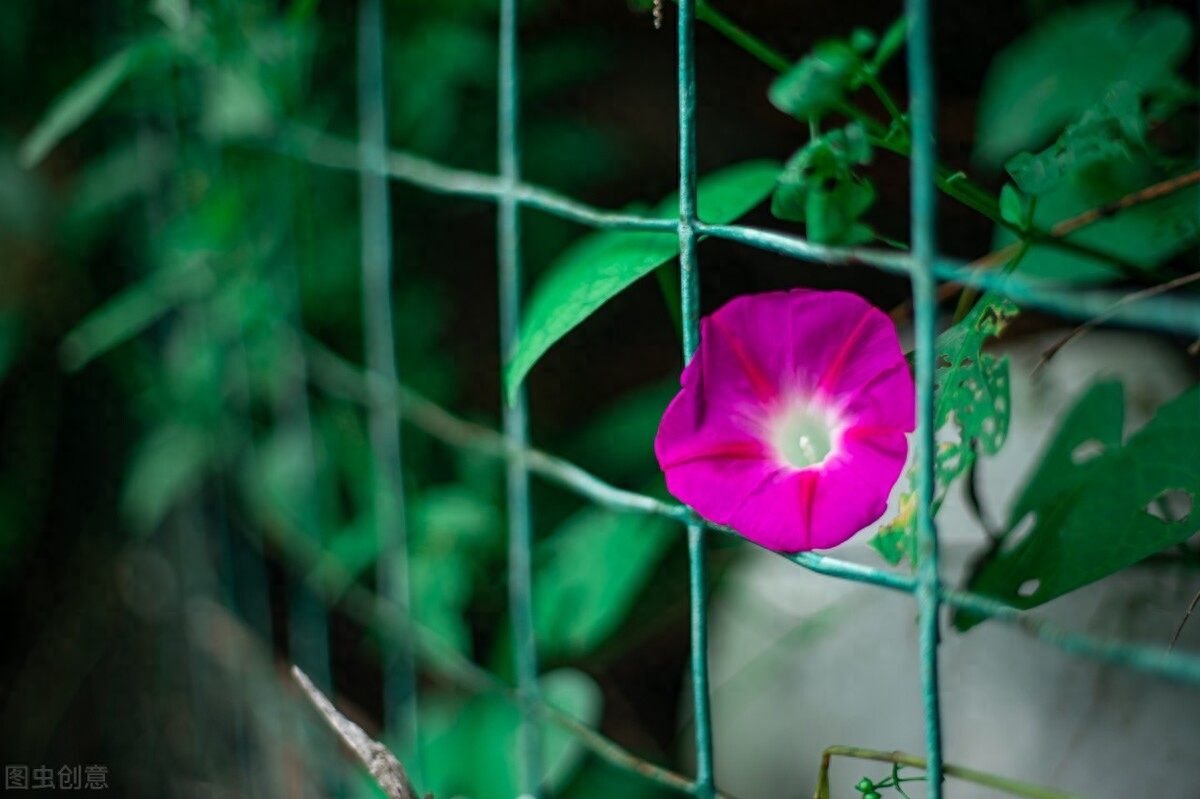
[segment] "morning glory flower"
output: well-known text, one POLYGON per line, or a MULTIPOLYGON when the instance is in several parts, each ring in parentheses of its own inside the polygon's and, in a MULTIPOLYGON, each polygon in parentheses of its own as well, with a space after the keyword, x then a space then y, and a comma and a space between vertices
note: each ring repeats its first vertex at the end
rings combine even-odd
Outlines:
POLYGON ((681 374, 682 389, 665 411, 654 446, 670 492, 712 522, 733 527, 745 537, 774 551, 791 552, 829 548, 842 543, 883 515, 890 492, 906 463, 908 433, 915 428, 914 383, 891 320, 883 313, 852 293, 797 290, 738 297, 702 320, 699 350, 681 374))

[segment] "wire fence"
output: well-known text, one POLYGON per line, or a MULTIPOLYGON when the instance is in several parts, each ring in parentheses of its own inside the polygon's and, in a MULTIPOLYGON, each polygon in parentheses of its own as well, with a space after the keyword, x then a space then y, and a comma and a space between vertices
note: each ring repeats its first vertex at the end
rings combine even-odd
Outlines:
MULTIPOLYGON (((933 520, 934 450, 933 411, 937 291, 941 279, 998 292, 1021 304, 1077 319, 1104 318, 1153 329, 1200 336, 1200 304, 1192 298, 1159 296, 1122 304, 1123 295, 1107 290, 1065 290, 1008 275, 988 274, 938 256, 936 239, 935 92, 929 0, 906 0, 911 121, 911 253, 816 245, 798 237, 735 225, 709 225, 697 217, 695 49, 696 0, 679 0, 677 18, 679 219, 648 218, 594 208, 521 180, 517 0, 500 1, 498 176, 453 169, 406 153, 386 152, 382 114, 382 49, 380 0, 360 0, 360 142, 339 139, 307 128, 291 127, 282 146, 289 155, 317 165, 361 172, 363 207, 363 277, 368 361, 365 374, 315 344, 309 346, 314 379, 372 406, 372 437, 386 477, 376 493, 404 496, 399 480, 399 416, 451 445, 481 448, 507 460, 509 583, 517 683, 514 697, 523 710, 520 755, 522 793, 539 797, 542 772, 540 726, 547 721, 568 728, 581 743, 611 762, 700 799, 716 797, 708 676, 705 542, 708 535, 737 533, 705 522, 687 507, 618 488, 561 459, 530 447, 524 390, 504 405, 503 436, 460 420, 403 388, 397 381, 390 342, 389 279, 386 179, 396 180, 439 193, 496 201, 502 359, 512 353, 521 319, 521 211, 527 208, 604 229, 672 231, 679 236, 684 362, 696 351, 699 335, 699 237, 714 236, 811 262, 866 265, 910 276, 914 307, 918 426, 916 446, 918 569, 914 576, 871 568, 814 553, 781 556, 814 573, 911 594, 917 603, 926 748, 927 796, 942 796, 943 765, 938 662, 939 620, 943 606, 969 611, 1015 627, 1061 650, 1200 685, 1200 657, 1064 631, 990 598, 949 588, 940 580, 937 531, 933 520), (538 644, 533 631, 530 475, 553 481, 600 505, 632 512, 658 514, 680 522, 687 532, 691 602, 691 685, 694 716, 696 775, 690 779, 645 762, 543 702, 538 695, 538 644)), ((349 592, 350 603, 367 604, 397 630, 413 632, 405 601, 404 568, 389 564, 381 605, 349 592)), ((388 711, 412 718, 402 699, 412 692, 412 665, 390 659, 388 711)), ((438 657, 468 683, 508 693, 501 682, 469 661, 440 652, 438 657)), ((380 559, 403 558, 402 510, 393 502, 379 520, 392 520, 380 559)))

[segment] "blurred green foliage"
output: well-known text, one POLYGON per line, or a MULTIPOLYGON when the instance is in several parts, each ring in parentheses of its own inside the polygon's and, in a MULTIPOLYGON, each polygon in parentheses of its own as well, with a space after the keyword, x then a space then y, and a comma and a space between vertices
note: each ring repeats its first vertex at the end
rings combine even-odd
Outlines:
MULTIPOLYGON (((362 374, 322 368, 313 347, 355 364, 363 361, 358 193, 353 174, 315 168, 280 152, 280 136, 294 123, 355 137, 353 5, 300 0, 104 0, 84 10, 58 0, 6 7, 0 31, 0 69, 30 78, 0 85, 5 133, 0 142, 0 412, 0 582, 15 596, 50 579, 42 535, 83 564, 102 543, 143 616, 157 594, 177 624, 155 628, 153 682, 128 688, 150 710, 119 756, 142 763, 160 728, 191 730, 197 740, 138 777, 147 796, 187 792, 184 776, 271 796, 287 783, 375 796, 371 783, 346 775, 336 751, 275 677, 273 660, 310 657, 371 716, 383 653, 404 634, 357 600, 383 560, 370 490, 376 468, 368 438, 362 374), (65 14, 88 14, 87 36, 57 39, 54 59, 37 48, 65 14)), ((995 225, 995 244, 1024 243, 1007 268, 1064 282, 1167 281, 1197 240, 1197 190, 1130 209, 1069 236, 1067 248, 1031 234, 1194 166, 1194 87, 1178 74, 1192 41, 1188 19, 1164 6, 1139 12, 1119 4, 1074 5, 1055 12, 996 58, 980 101, 977 159, 1013 178, 998 193, 943 165, 939 187, 995 225)), ((527 214, 522 245, 536 278, 519 346, 502 374, 472 370, 461 341, 493 347, 492 217, 471 204, 398 187, 393 192, 395 338, 404 385, 474 421, 494 422, 501 383, 510 394, 561 340, 655 269, 671 308, 679 290, 663 267, 679 250, 674 233, 594 232, 577 239, 564 223, 527 214)), ((413 617, 447 655, 421 664, 418 742, 396 740, 419 785, 440 795, 513 796, 517 711, 509 698, 473 687, 448 665, 457 656, 509 676, 503 482, 494 454, 451 449, 413 425, 404 430, 404 461, 413 617)), ((1184 526, 1155 505, 1172 491, 1200 492, 1174 465, 1198 446, 1193 390, 1122 445, 1113 388, 1100 386, 1079 403, 1024 494, 1006 533, 1036 514, 1034 531, 987 563, 971 585, 1024 608, 1107 575, 1184 538, 1184 526), (1057 469, 1073 446, 1091 435, 1111 450, 1082 469, 1057 469), (1084 498, 1098 492, 1119 506, 1103 510, 1129 525, 1104 525, 1084 498), (1136 546, 1116 546, 1130 528, 1145 534, 1136 546)), ((881 82, 903 45, 904 23, 820 42, 762 90, 762 100, 807 127, 808 138, 782 167, 768 155, 708 173, 700 185, 700 216, 709 224, 735 221, 773 193, 771 211, 818 243, 903 246, 876 233, 879 155, 908 153, 907 118, 881 82), (863 89, 884 109, 882 122, 859 106, 863 89)), ((660 517, 619 515, 538 485, 534 593, 546 699, 590 727, 604 723, 604 663, 678 605, 669 551, 677 533, 660 517)), ((414 154, 490 174, 495 169, 496 13, 492 0, 386 4, 390 143, 414 154)), ((621 58, 602 32, 556 31, 565 3, 531 0, 521 10, 534 33, 522 45, 524 174, 577 195, 619 171, 618 139, 573 117, 568 99, 621 58)), ((955 433, 938 457, 937 501, 977 458, 1003 444, 1009 413, 1006 362, 982 350, 1018 309, 990 294, 969 308, 940 336, 935 426, 955 433)), ((613 401, 576 429, 554 432, 555 446, 601 477, 662 497, 651 441, 674 385, 661 382, 613 401)), ((36 722, 10 722, 15 751, 35 760, 68 736, 63 702, 88 678, 88 652, 45 657, 61 670, 13 665, 9 705, 54 693, 36 722)), ((662 792, 588 756, 572 737, 553 727, 547 742, 548 783, 568 796, 656 795, 662 792)), ((52 653, 62 629, 94 616, 116 637, 119 615, 86 592, 97 568, 43 630, 31 622, 13 640, 52 653)), ((903 515, 876 543, 890 561, 911 554, 911 515, 903 515)), ((790 63, 742 32, 739 43, 766 64, 790 63)), ((678 201, 668 196, 647 215, 674 219, 678 201)), ((723 19, 704 3, 702 21, 723 19)))
MULTIPOLYGON (((67 381, 107 375, 109 402, 128 407, 126 429, 109 434, 120 450, 106 464, 121 492, 106 516, 118 525, 114 546, 140 539, 157 552, 183 544, 194 556, 172 563, 196 589, 181 605, 206 597, 228 606, 256 636, 257 680, 206 698, 236 717, 251 704, 264 712, 292 701, 266 678, 261 646, 295 651, 305 637, 325 638, 315 650, 354 675, 379 670, 369 652, 400 633, 342 604, 352 580, 370 586, 380 555, 369 490, 374 470, 363 408, 312 368, 306 352, 313 337, 352 361, 361 362, 358 194, 353 175, 315 169, 273 153, 273 138, 295 120, 354 135, 353 9, 303 1, 160 0, 104 4, 114 20, 85 52, 24 97, 27 113, 44 113, 18 149, 9 141, 0 190, 0 223, 13 264, 0 279, 0 380, 23 379, 5 398, 6 447, 0 472, 0 576, 20 587, 19 568, 52 495, 36 486, 59 420, 32 412, 67 381), (30 331, 30 317, 41 312, 19 268, 37 257, 21 248, 61 241, 51 258, 73 262, 76 283, 94 281, 47 330, 30 331), (290 573, 284 614, 268 577, 277 568, 290 573), (361 640, 330 649, 328 620, 361 640), (311 590, 319 604, 300 604, 311 590)), ((418 624, 463 656, 506 672, 503 493, 498 464, 446 448, 414 430, 404 440, 413 611, 418 624)), ((389 3, 387 76, 390 140, 409 151, 484 171, 494 168, 495 4, 466 1, 434 4, 389 3)), ((568 614, 540 625, 548 653, 557 663, 584 662, 616 631, 653 576, 670 540, 661 523, 608 514, 599 539, 575 521, 579 501, 557 498, 539 516, 545 530, 564 525, 539 544, 537 581, 559 613, 605 611, 582 628, 568 614), (581 547, 613 564, 607 573, 571 567, 581 547), (643 549, 638 573, 621 570, 630 542, 643 549), (614 576, 622 583, 620 603, 601 602, 614 576)), ((461 206, 417 193, 396 192, 394 310, 400 372, 406 385, 441 403, 471 406, 484 394, 446 352, 446 329, 459 312, 450 303, 463 270, 445 271, 429 254, 426 229, 444 237, 457 227, 490 236, 461 206)), ((516 707, 499 695, 473 695, 426 663, 420 687, 421 748, 399 741, 421 784, 439 795, 508 796, 515 792, 516 707)), ((614 52, 600 36, 570 34, 530 44, 525 53, 527 172, 577 188, 608 174, 616 149, 606 135, 539 104, 600 73, 614 52)), ((284 714, 286 732, 273 742, 262 727, 222 742, 215 728, 199 730, 203 746, 187 770, 230 785, 255 783, 255 769, 271 770, 269 750, 300 748, 312 789, 339 781, 344 768, 329 737, 300 734, 316 722, 301 704, 284 714), (269 748, 253 759, 253 739, 269 748)), ((566 667, 546 675, 546 699, 592 727, 600 722, 600 689, 584 671, 566 667)), ((6 10, 1 53, 10 64, 28 56, 25 36, 52 23, 55 8, 6 10)), ((596 768, 568 734, 555 730, 548 741, 551 784, 559 787, 596 768)), ((562 232, 535 222, 529 226, 530 252, 560 248, 562 232)), ((162 763, 158 795, 178 791, 179 774, 162 763)), ((623 421, 645 429, 662 410, 650 406, 623 421)), ((164 708, 175 700, 157 685, 144 698, 164 708)), ((632 469, 642 483, 655 475, 652 457, 632 469)), ((204 692, 203 666, 191 665, 188 680, 204 692)), ((525 10, 534 22, 552 4, 531 2, 525 10)), ((488 255, 471 279, 491 281, 488 255)), ((467 414, 491 418, 496 410, 483 405, 467 414)), ((373 787, 354 781, 346 787, 373 796, 373 787)), ((49 743, 19 740, 20 752, 49 743)))

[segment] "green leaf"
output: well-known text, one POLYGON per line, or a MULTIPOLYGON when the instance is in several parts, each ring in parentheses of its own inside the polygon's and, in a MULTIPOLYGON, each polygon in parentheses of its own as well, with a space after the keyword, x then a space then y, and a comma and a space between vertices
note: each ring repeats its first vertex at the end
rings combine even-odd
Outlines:
POLYGON ((586 425, 571 437, 562 452, 573 462, 584 464, 597 475, 609 480, 642 478, 659 472, 653 449, 653 442, 666 407, 679 391, 678 378, 666 382, 654 384, 623 395, 590 418, 586 425))
POLYGON ((135 43, 113 54, 96 66, 58 98, 35 128, 22 143, 19 150, 19 163, 26 168, 34 167, 60 141, 93 115, 123 82, 138 68, 164 52, 163 40, 156 36, 135 43))
MULTIPOLYGON (((1134 206, 1085 227, 1070 235, 1066 239, 1113 255, 1135 267, 1150 270, 1193 245, 1200 230, 1200 189, 1189 187, 1154 201, 1134 206)), ((1115 200, 1169 177, 1153 167, 1146 154, 1108 162, 1067 175, 1058 187, 1040 196, 1033 221, 1040 229, 1048 229, 1058 222, 1115 200)), ((1019 270, 1023 275, 1044 280, 1095 283, 1118 279, 1123 275, 1115 266, 1076 252, 1044 244, 1033 244, 1022 259, 1019 270)), ((1017 241, 1016 235, 999 226, 993 236, 997 249, 1017 241)))
POLYGON ((361 575, 376 563, 379 551, 379 540, 373 518, 370 514, 364 513, 335 533, 331 539, 323 543, 321 556, 312 567, 306 579, 308 583, 324 587, 331 603, 361 575))
POLYGON ((153 0, 150 12, 160 19, 166 27, 177 32, 185 28, 191 15, 189 0, 153 0))
POLYGON ((907 37, 908 19, 906 15, 902 15, 884 33, 871 64, 874 71, 879 71, 904 45, 907 37))
POLYGON ((997 358, 981 351, 987 339, 999 335, 1019 310, 1011 300, 988 293, 962 321, 938 337, 935 375, 934 428, 938 430, 952 422, 959 430, 958 441, 942 442, 938 448, 938 476, 948 483, 968 468, 974 460, 974 452, 969 443, 974 440, 986 454, 995 454, 1002 447, 1007 433, 1010 409, 1007 357, 997 358))
POLYGON ((768 98, 778 109, 804 121, 823 115, 840 103, 863 67, 862 58, 851 45, 843 41, 831 39, 818 43, 811 54, 804 57, 773 82, 768 91, 768 98))
POLYGON ((855 175, 853 167, 870 162, 872 152, 865 131, 860 123, 852 122, 844 128, 830 131, 811 141, 793 155, 778 177, 772 199, 772 213, 779 219, 806 222, 808 238, 813 242, 835 245, 856 244, 871 240, 873 236, 869 228, 859 222, 859 218, 869 210, 876 195, 870 182, 855 175))
POLYGON ((140 444, 128 469, 121 502, 122 509, 138 533, 145 535, 153 531, 181 500, 199 488, 205 473, 214 456, 210 432, 199 428, 177 423, 169 423, 156 428, 140 444))
POLYGON ((1072 7, 1054 16, 1010 46, 996 58, 985 80, 980 100, 976 158, 995 165, 1018 152, 1042 145, 1049 137, 1098 101, 1113 84, 1123 80, 1144 91, 1170 78, 1189 52, 1191 33, 1189 18, 1181 12, 1167 7, 1155 7, 1135 14, 1131 3, 1123 2, 1072 7))
MULTIPOLYGON (((1193 516, 1200 493, 1200 471, 1195 468, 1195 454, 1200 448, 1200 385, 1192 388, 1160 408, 1152 420, 1122 445, 1123 393, 1119 382, 1094 384, 1068 415, 1015 506, 1009 533, 1028 515, 1033 515, 1032 528, 1022 540, 1008 545, 971 580, 968 588, 996 598, 1017 608, 1032 608, 1096 581, 1188 539, 1197 530, 1193 516), (1160 509, 1164 498, 1186 504, 1186 509, 1160 509)), ((964 630, 981 620, 968 614, 959 614, 955 623, 964 630)))
MULTIPOLYGON (((976 459, 977 450, 986 454, 997 454, 1006 439, 1011 409, 1007 358, 997 358, 981 350, 989 338, 999 335, 1019 310, 1009 299, 988 293, 963 320, 940 335, 936 342, 933 429, 939 433, 935 461, 935 478, 932 513, 936 516, 954 480, 966 472, 976 459)), ((900 511, 896 519, 885 525, 870 543, 886 559, 894 565, 907 555, 915 566, 916 504, 913 488, 900 497, 900 511)))
POLYGON ((213 274, 204 264, 186 263, 179 267, 165 268, 153 273, 127 288, 85 317, 64 339, 60 348, 60 357, 65 367, 70 370, 80 369, 90 361, 139 334, 182 302, 202 296, 212 288, 213 274))
POLYGON ((999 208, 1002 219, 1014 225, 1023 226, 1025 219, 1025 202, 1019 193, 1013 185, 1007 183, 1002 187, 999 197, 999 208))
POLYGON ((198 128, 207 136, 216 140, 241 138, 266 134, 273 128, 278 113, 275 104, 264 85, 264 77, 251 68, 223 66, 205 73, 203 110, 198 128))
POLYGON ((848 245, 861 244, 872 240, 873 236, 869 228, 857 221, 872 206, 876 193, 870 183, 851 180, 839 183, 829 190, 818 187, 808 193, 805 213, 807 237, 813 242, 834 245, 848 245))
POLYGON ((1020 189, 1027 194, 1040 195, 1057 188, 1068 174, 1119 158, 1131 159, 1135 151, 1143 148, 1146 127, 1137 90, 1129 83, 1122 82, 1114 86, 1105 96, 1102 102, 1086 111, 1079 120, 1069 125, 1054 145, 1036 154, 1021 152, 1006 163, 1006 169, 1020 189))
POLYGON ((579 656, 590 652, 616 630, 653 574, 663 553, 674 539, 670 521, 657 516, 619 513, 601 508, 586 508, 568 519, 554 534, 539 545, 539 564, 534 577, 535 613, 535 631, 543 653, 548 658, 579 656))
MULTIPOLYGON (((505 388, 511 403, 519 386, 535 363, 561 338, 624 289, 679 253, 679 240, 675 233, 603 231, 584 236, 551 265, 534 290, 522 323, 517 343, 505 367, 505 388)), ((781 167, 770 161, 749 161, 729 167, 704 178, 698 185, 698 216, 708 223, 726 224, 745 214, 767 196, 781 167)), ((673 196, 663 200, 650 214, 653 218, 671 219, 678 217, 678 200, 673 196)))
MULTIPOLYGON (((425 780, 420 789, 439 797, 468 796, 474 799, 510 799, 521 792, 519 745, 520 712, 512 702, 494 695, 480 695, 462 704, 435 700, 423 701, 421 738, 425 780)), ((599 719, 602 705, 601 691, 591 678, 576 669, 560 669, 542 676, 539 682, 542 699, 587 726, 595 726, 599 719)), ((557 795, 580 765, 584 751, 573 736, 558 725, 547 723, 542 725, 546 787, 551 795, 557 795)))
POLYGON ((445 484, 431 487, 417 494, 411 513, 411 549, 410 588, 416 619, 436 631, 461 654, 470 654, 470 634, 464 615, 472 597, 478 565, 502 537, 500 514, 496 507, 463 484, 445 484))

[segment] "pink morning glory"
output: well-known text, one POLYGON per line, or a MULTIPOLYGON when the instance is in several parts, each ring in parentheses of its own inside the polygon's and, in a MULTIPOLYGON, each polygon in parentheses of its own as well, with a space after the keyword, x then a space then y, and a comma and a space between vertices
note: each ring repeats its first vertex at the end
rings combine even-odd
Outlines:
POLYGON ((733 527, 746 538, 775 551, 795 552, 836 546, 881 517, 907 457, 907 437, 915 425, 914 383, 891 320, 883 313, 852 293, 795 290, 738 297, 702 321, 699 350, 681 374, 682 389, 666 409, 654 445, 669 491, 712 522, 733 527))

